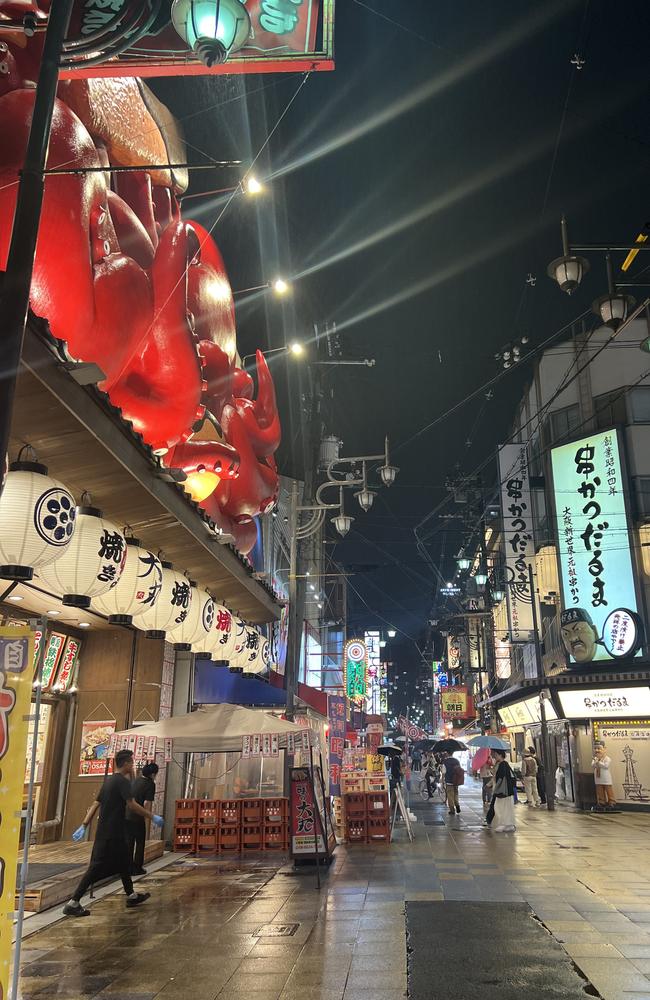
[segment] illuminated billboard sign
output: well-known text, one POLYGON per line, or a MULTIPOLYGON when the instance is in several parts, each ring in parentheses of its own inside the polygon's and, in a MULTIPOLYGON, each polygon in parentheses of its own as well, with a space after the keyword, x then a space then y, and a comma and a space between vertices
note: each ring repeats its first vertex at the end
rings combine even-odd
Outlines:
POLYGON ((367 697, 368 689, 368 653, 364 640, 354 639, 346 643, 344 657, 345 668, 344 673, 345 694, 351 702, 362 704, 367 697))
POLYGON ((614 428, 553 449, 551 453, 563 604, 560 623, 562 640, 570 662, 579 664, 639 655, 642 638, 628 525, 620 448, 617 432, 614 428))
POLYGON ((630 717, 647 716, 650 712, 650 690, 647 686, 630 688, 608 688, 564 691, 560 691, 559 696, 565 716, 570 719, 593 718, 630 717))
POLYGON ((505 578, 510 639, 514 643, 527 643, 533 640, 534 618, 530 580, 530 567, 534 564, 535 552, 533 532, 533 517, 529 479, 526 444, 508 444, 499 448, 498 461, 503 522, 503 541, 505 552, 505 578))

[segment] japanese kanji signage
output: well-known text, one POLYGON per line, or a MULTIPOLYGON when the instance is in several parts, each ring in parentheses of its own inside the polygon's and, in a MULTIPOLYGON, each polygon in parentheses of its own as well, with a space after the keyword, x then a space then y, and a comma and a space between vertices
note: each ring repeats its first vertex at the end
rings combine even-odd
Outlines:
POLYGON ((346 723, 346 702, 344 696, 336 695, 328 695, 329 744, 329 771, 330 795, 337 796, 341 795, 340 782, 340 776, 345 739, 346 723))
MULTIPOLYGON (((290 773, 290 849, 293 857, 327 853, 323 835, 323 823, 315 796, 310 771, 305 768, 293 768, 290 773)), ((318 773, 316 769, 311 773, 316 781, 318 773)))
POLYGON ((66 639, 64 634, 56 632, 52 632, 48 637, 44 652, 41 678, 43 690, 48 689, 53 683, 56 671, 63 649, 66 639))
POLYGON ((252 734, 242 736, 242 757, 246 759, 254 757, 279 757, 279 734, 252 734))
POLYGON ((440 689, 441 712, 443 719, 466 718, 470 714, 468 706, 469 702, 467 688, 463 686, 454 686, 440 689))
POLYGON ((344 658, 345 662, 345 694, 351 702, 362 705, 367 697, 368 683, 368 657, 366 645, 362 640, 354 639, 346 643, 344 658))
POLYGON ((650 714, 650 690, 647 686, 631 688, 606 688, 564 691, 559 692, 560 700, 565 716, 570 719, 593 718, 633 718, 650 714))
POLYGON ((505 552, 505 577, 510 638, 513 643, 527 643, 533 641, 534 623, 529 567, 534 564, 535 552, 533 530, 533 520, 526 448, 526 444, 507 444, 498 449, 498 462, 503 522, 503 541, 505 552))
POLYGON ((68 691, 73 683, 75 671, 81 645, 80 641, 68 636, 60 661, 54 686, 59 690, 68 691))
POLYGON ((641 631, 631 550, 618 435, 614 428, 553 449, 551 453, 563 605, 561 620, 562 641, 571 662, 582 663, 634 656, 640 653, 641 631))
POLYGON ((31 631, 26 628, 6 627, 0 629, 0 770, 2 774, 2 810, 0 818, 0 997, 7 997, 12 946, 13 917, 15 907, 16 875, 23 799, 29 709, 32 687, 33 640, 31 631))

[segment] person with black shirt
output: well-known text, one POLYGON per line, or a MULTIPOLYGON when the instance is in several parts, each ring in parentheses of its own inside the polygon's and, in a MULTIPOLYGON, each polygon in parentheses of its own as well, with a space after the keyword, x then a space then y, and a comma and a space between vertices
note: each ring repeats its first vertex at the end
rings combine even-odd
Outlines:
POLYGON ((133 753, 129 750, 121 750, 115 756, 113 775, 106 779, 95 801, 88 811, 82 825, 74 833, 73 840, 80 841, 98 809, 99 820, 89 866, 72 897, 62 910, 65 916, 88 916, 91 912, 81 905, 81 899, 90 886, 108 878, 112 875, 119 874, 127 897, 127 907, 131 908, 139 905, 149 899, 150 893, 138 893, 134 891, 131 873, 132 866, 126 827, 126 808, 143 819, 153 821, 156 826, 163 826, 162 816, 154 816, 134 800, 131 781, 133 774, 133 753))
MULTIPOLYGON (((140 814, 133 813, 129 810, 127 814, 127 829, 130 855, 132 859, 132 875, 145 875, 144 860, 146 837, 146 828, 145 821, 140 814)), ((156 792, 156 788, 153 778, 158 774, 159 768, 155 762, 149 762, 143 767, 141 775, 134 782, 132 792, 134 801, 150 813, 156 792), (148 809, 146 803, 150 804, 148 809)))

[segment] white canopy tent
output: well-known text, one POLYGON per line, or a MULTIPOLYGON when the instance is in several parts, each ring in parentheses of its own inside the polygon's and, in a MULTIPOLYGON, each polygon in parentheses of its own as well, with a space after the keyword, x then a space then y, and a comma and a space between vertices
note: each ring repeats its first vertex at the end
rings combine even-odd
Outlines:
POLYGON ((296 737, 296 745, 301 735, 307 733, 311 745, 316 745, 317 737, 313 730, 281 719, 267 712, 255 710, 232 704, 222 704, 199 709, 189 714, 176 716, 154 723, 145 723, 116 734, 118 748, 125 738, 134 737, 157 738, 157 750, 163 750, 165 739, 172 739, 174 753, 200 753, 241 752, 243 737, 261 734, 277 735, 279 749, 286 749, 288 734, 296 737))

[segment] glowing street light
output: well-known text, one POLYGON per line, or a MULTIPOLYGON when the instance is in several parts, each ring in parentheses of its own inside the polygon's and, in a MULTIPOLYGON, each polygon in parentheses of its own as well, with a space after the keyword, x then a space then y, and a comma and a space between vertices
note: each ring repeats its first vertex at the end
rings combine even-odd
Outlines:
POLYGON ((264 191, 264 187, 258 179, 253 175, 249 175, 242 184, 242 188, 245 193, 252 196, 258 195, 264 191))
POLYGON ((271 286, 275 294, 279 296, 283 296, 287 294, 290 289, 290 285, 284 278, 278 277, 272 282, 271 286))
POLYGON ((293 342, 289 345, 288 349, 291 354, 298 357, 303 355, 305 350, 303 344, 299 342, 293 342))
POLYGON ((174 0, 171 10, 171 19, 175 29, 202 62, 208 67, 224 63, 230 54, 239 50, 244 46, 251 33, 251 23, 249 14, 241 0, 174 0))

